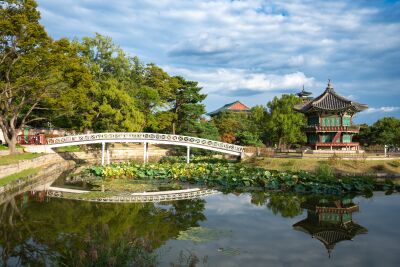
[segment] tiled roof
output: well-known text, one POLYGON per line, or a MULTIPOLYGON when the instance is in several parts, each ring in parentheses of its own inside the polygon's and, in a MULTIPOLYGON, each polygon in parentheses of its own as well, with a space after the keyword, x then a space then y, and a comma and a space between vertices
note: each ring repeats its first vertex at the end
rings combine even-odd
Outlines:
POLYGON ((326 111, 340 111, 351 110, 355 112, 359 112, 369 107, 367 105, 358 103, 347 99, 337 94, 332 86, 330 82, 329 82, 327 87, 323 94, 309 101, 295 106, 294 109, 300 112, 306 113, 309 111, 317 110, 326 111))
POLYGON ((237 112, 242 111, 246 112, 250 110, 250 108, 239 101, 237 101, 227 104, 220 108, 214 111, 207 113, 208 116, 213 116, 225 111, 230 111, 237 112))

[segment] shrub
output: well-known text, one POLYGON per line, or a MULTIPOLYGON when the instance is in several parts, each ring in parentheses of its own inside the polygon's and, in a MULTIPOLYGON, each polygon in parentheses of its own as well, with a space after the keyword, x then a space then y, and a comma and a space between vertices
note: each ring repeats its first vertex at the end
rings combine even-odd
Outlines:
POLYGON ((400 167, 400 160, 396 160, 394 161, 393 161, 389 163, 387 163, 393 167, 397 168, 400 167))
POLYGON ((321 163, 323 164, 318 165, 315 171, 316 176, 320 178, 321 179, 327 179, 325 180, 332 179, 334 176, 334 174, 333 170, 331 166, 325 163, 321 163))
POLYGON ((335 166, 339 164, 339 163, 342 158, 338 155, 335 152, 335 154, 330 157, 329 157, 328 161, 331 166, 335 166))

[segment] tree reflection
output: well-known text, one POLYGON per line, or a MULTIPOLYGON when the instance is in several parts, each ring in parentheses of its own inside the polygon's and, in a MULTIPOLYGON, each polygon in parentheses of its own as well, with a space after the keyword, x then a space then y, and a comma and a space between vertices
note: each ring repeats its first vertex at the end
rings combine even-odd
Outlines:
POLYGON ((17 204, 17 200, 13 197, 5 201, 0 208, 1 211, 0 216, 0 238, 2 266, 8 266, 8 259, 14 258, 15 262, 11 265, 34 265, 38 266, 45 265, 47 258, 52 258, 52 253, 48 251, 46 246, 37 244, 34 240, 28 238, 33 232, 29 224, 26 223, 25 218, 17 204))
POLYGON ((255 192, 251 194, 251 203, 259 206, 264 205, 270 209, 275 215, 280 215, 283 217, 287 217, 292 218, 301 214, 302 212, 301 203, 305 200, 305 196, 295 194, 280 192, 255 192))
POLYGON ((156 258, 153 251, 162 245, 168 240, 177 236, 179 232, 198 225, 199 221, 206 220, 203 214, 204 206, 204 200, 198 199, 173 202, 167 205, 159 205, 151 203, 120 204, 104 203, 97 203, 52 199, 47 202, 30 201, 19 210, 18 205, 22 203, 21 199, 13 199, 1 206, 0 246, 3 265, 7 266, 15 257, 21 265, 48 265, 89 266, 152 266, 156 264, 156 258))

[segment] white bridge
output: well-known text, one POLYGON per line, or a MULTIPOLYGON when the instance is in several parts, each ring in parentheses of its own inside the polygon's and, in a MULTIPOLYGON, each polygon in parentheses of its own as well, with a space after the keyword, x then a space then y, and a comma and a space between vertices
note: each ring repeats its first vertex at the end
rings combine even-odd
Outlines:
POLYGON ((105 160, 105 154, 109 155, 108 150, 105 152, 106 143, 144 143, 144 149, 143 158, 145 163, 148 162, 148 144, 160 144, 184 146, 187 146, 187 164, 190 160, 190 149, 191 147, 204 149, 242 157, 244 153, 244 147, 232 144, 216 141, 194 137, 178 135, 151 133, 118 132, 112 133, 98 133, 67 136, 52 138, 47 138, 47 147, 52 148, 75 145, 96 144, 102 144, 102 163, 104 166, 105 160))
POLYGON ((128 195, 122 196, 101 197, 89 198, 82 198, 78 194, 90 192, 88 191, 76 190, 63 188, 49 187, 47 191, 46 195, 50 197, 79 200, 93 202, 125 203, 138 202, 142 203, 145 202, 156 202, 171 201, 187 199, 193 199, 209 195, 220 193, 219 191, 212 189, 203 189, 197 188, 178 190, 164 191, 150 192, 136 193, 132 193, 128 195), (75 193, 73 197, 70 193, 70 195, 65 195, 66 192, 71 193, 75 193))

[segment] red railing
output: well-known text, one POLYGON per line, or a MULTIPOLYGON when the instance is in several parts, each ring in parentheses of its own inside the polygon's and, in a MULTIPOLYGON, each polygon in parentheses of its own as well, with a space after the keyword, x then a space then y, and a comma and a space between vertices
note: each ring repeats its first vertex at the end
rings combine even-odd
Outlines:
POLYGON ((306 126, 302 128, 304 131, 309 132, 335 132, 339 131, 344 132, 359 132, 360 127, 358 126, 320 126, 317 125, 313 126, 306 126))
POLYGON ((335 147, 339 146, 343 147, 346 146, 359 146, 359 143, 358 142, 342 143, 331 143, 333 142, 326 143, 322 142, 318 142, 312 145, 321 146, 331 146, 335 147))

